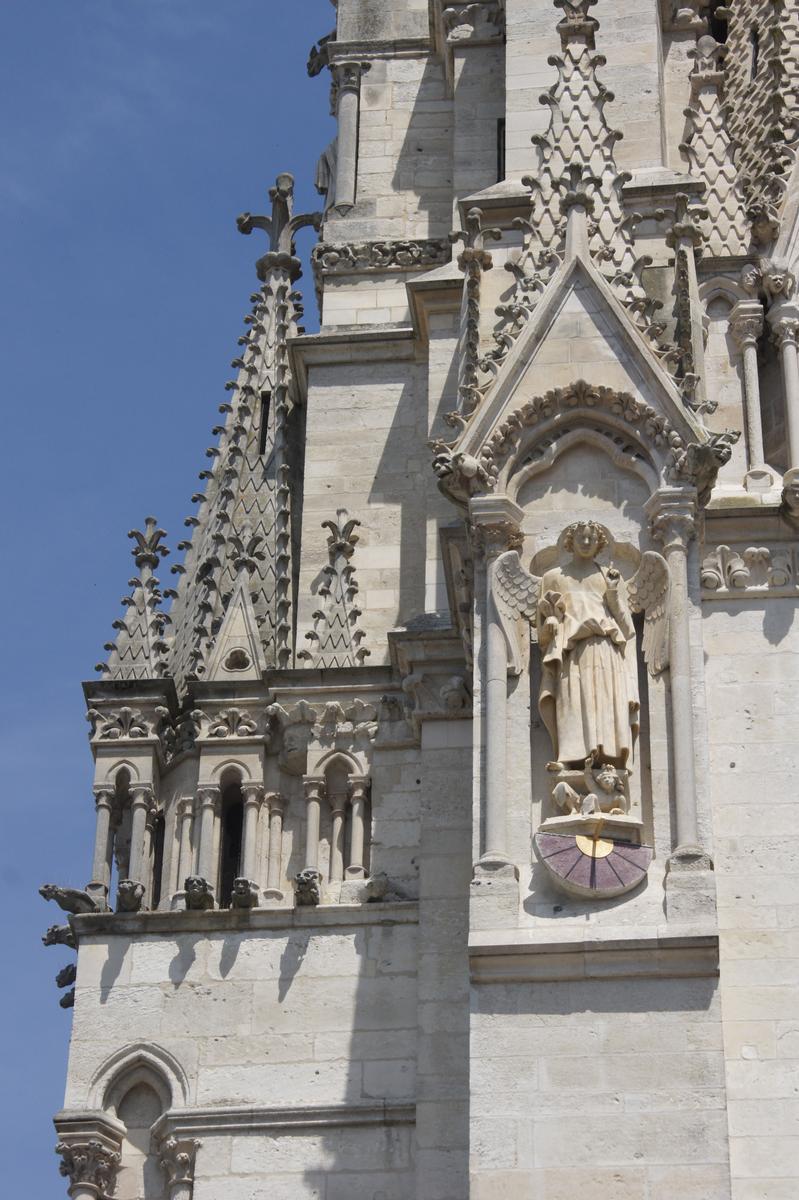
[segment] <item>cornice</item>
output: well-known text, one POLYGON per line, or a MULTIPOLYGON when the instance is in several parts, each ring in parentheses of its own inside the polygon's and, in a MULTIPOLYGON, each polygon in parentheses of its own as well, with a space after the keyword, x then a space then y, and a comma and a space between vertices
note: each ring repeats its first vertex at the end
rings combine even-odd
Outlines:
POLYGON ((290 340, 288 344, 292 370, 303 394, 307 389, 308 368, 312 366, 350 364, 372 364, 377 361, 406 361, 415 358, 415 336, 413 328, 408 326, 400 326, 389 329, 360 329, 324 330, 318 333, 301 335, 290 340))
POLYGON ((703 932, 683 935, 654 931, 649 935, 632 938, 554 942, 524 940, 524 932, 518 929, 503 941, 494 933, 472 933, 469 944, 471 979, 476 984, 561 982, 566 981, 597 981, 636 978, 713 978, 719 974, 719 941, 717 933, 703 932))
POLYGON ((267 1133, 279 1130, 291 1130, 361 1126, 415 1125, 415 1104, 383 1101, 365 1104, 308 1106, 273 1108, 256 1106, 171 1109, 164 1113, 152 1129, 156 1137, 172 1136, 179 1137, 201 1134, 230 1135, 244 1133, 267 1133))
POLYGON ((117 913, 92 913, 73 916, 70 923, 78 943, 84 938, 120 936, 134 938, 157 934, 207 934, 242 931, 348 927, 418 923, 418 906, 414 901, 392 902, 345 905, 320 905, 313 908, 285 908, 229 909, 200 911, 117 913))

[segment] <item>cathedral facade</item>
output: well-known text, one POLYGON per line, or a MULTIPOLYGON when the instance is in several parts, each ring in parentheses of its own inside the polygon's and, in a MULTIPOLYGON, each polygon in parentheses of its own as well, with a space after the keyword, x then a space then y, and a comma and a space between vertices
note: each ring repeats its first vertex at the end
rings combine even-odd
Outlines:
POLYGON ((799 853, 795 836, 799 733, 799 304, 795 295, 799 248, 799 8, 796 0, 477 0, 334 0, 335 28, 310 51, 309 74, 328 73, 338 136, 318 157, 319 212, 296 213, 291 174, 278 174, 265 213, 237 219, 258 254, 255 289, 175 566, 153 517, 131 534, 135 571, 97 680, 84 685, 95 769, 96 836, 90 877, 41 887, 65 913, 44 937, 77 953, 58 980, 74 1013, 65 1102, 55 1119, 61 1175, 72 1200, 693 1200, 792 1200, 799 1189, 799 853), (304 332, 295 236, 305 226, 318 231, 311 262, 321 330, 304 332))

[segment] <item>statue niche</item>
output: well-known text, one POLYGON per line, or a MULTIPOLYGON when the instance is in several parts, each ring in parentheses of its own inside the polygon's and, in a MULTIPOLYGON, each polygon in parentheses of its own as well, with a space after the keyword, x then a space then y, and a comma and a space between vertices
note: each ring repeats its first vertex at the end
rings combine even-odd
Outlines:
POLYGON ((640 867, 642 850, 647 864, 652 852, 641 846, 642 814, 632 811, 630 783, 637 768, 636 746, 641 725, 635 614, 643 613, 642 651, 650 674, 657 675, 667 664, 669 571, 665 560, 657 553, 614 542, 607 528, 593 521, 577 521, 562 531, 557 546, 539 556, 548 565, 540 578, 524 569, 515 550, 500 555, 495 564, 492 596, 510 646, 518 642, 522 617, 538 650, 540 665, 539 711, 552 745, 552 760, 546 765, 553 782, 548 811, 535 839, 546 865, 564 882, 562 871, 571 861, 580 879, 584 872, 577 856, 588 850, 592 863, 585 888, 567 877, 568 889, 598 897, 630 890, 632 870, 622 870, 623 880, 612 869, 618 853, 629 853, 640 867), (598 873, 596 860, 615 855, 598 873), (613 556, 624 560, 626 575, 613 556), (606 887, 598 886, 597 875, 604 877, 606 887))

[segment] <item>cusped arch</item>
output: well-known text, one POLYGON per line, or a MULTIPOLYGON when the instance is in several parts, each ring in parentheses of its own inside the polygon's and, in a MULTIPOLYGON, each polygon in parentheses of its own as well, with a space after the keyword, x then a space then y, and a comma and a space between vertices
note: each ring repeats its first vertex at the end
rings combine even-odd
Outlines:
POLYGON ((163 1112, 171 1108, 187 1106, 189 1098, 189 1083, 187 1075, 180 1063, 169 1051, 154 1043, 134 1043, 118 1050, 103 1062, 94 1075, 90 1085, 89 1108, 116 1112, 121 1101, 130 1089, 140 1083, 146 1083, 155 1091, 162 1103, 163 1112))
POLYGON ((581 445, 593 446, 606 455, 614 465, 638 478, 651 494, 659 485, 658 473, 649 456, 643 454, 624 437, 612 437, 598 429, 579 425, 558 431, 558 436, 548 439, 542 438, 527 447, 527 452, 517 455, 515 471, 511 473, 507 483, 507 493, 516 503, 527 483, 554 468, 558 460, 569 451, 581 445), (541 445, 541 439, 545 443, 536 454, 536 448, 541 445))

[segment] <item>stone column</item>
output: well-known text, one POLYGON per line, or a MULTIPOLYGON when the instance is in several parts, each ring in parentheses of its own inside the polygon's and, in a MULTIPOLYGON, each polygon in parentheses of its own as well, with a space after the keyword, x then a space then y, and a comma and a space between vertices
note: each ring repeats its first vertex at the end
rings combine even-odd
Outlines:
POLYGON ((166 1177, 168 1188, 168 1200, 192 1200, 196 1153, 202 1143, 193 1139, 169 1137, 162 1140, 159 1149, 159 1164, 166 1177))
POLYGON ((364 865, 365 821, 367 798, 369 783, 368 777, 351 777, 349 783, 349 792, 351 808, 351 821, 350 834, 349 861, 345 874, 347 879, 361 879, 366 877, 366 871, 364 865))
POLYGON ((338 128, 336 158, 335 210, 346 211, 353 207, 356 197, 360 80, 363 73, 369 69, 370 63, 354 61, 341 61, 331 65, 330 69, 332 74, 331 107, 337 119, 338 128))
POLYGON ((737 303, 730 314, 730 329, 741 350, 743 367, 748 467, 744 482, 748 491, 766 491, 773 483, 772 474, 766 466, 764 454, 758 366, 757 341, 763 330, 763 307, 758 301, 750 300, 737 303))
POLYGON ((689 545, 696 532, 696 492, 662 488, 649 501, 649 513, 653 537, 662 544, 671 579, 669 623, 669 671, 671 696, 672 750, 675 795, 676 843, 671 859, 707 859, 699 844, 696 801, 694 731, 690 645, 688 572, 687 566, 689 545))
POLYGON ((318 861, 321 801, 325 793, 325 780, 321 777, 307 777, 304 781, 304 790, 306 802, 306 825, 305 858, 304 870, 318 872, 318 861))
POLYGON ((328 795, 328 800, 331 810, 331 834, 329 882, 341 882, 344 877, 344 850, 343 839, 347 800, 347 793, 334 792, 328 795))
POLYGON ((153 791, 151 785, 135 784, 130 786, 131 804, 131 839, 128 875, 131 880, 147 885, 147 872, 148 862, 147 857, 148 837, 147 833, 148 821, 154 805, 153 791))
POLYGON ((258 882, 255 878, 257 871, 257 850, 258 816, 263 801, 264 791, 263 785, 251 783, 242 783, 243 810, 242 853, 240 868, 240 874, 248 880, 258 882))
POLYGON ((484 563, 484 591, 482 637, 484 650, 481 661, 482 683, 482 716, 484 724, 485 768, 485 789, 483 850, 477 865, 493 872, 511 866, 507 843, 506 761, 508 651, 492 596, 493 567, 498 556, 507 550, 521 547, 523 543, 520 527, 523 516, 522 510, 505 496, 473 498, 470 509, 476 543, 484 563))
POLYGON ((120 1163, 119 1149, 108 1139, 90 1137, 82 1140, 72 1139, 59 1141, 55 1152, 61 1156, 60 1173, 69 1179, 68 1193, 72 1200, 103 1200, 113 1192, 120 1163))
POLYGON ((114 789, 107 786, 95 788, 96 828, 91 882, 87 886, 87 891, 96 899, 107 902, 110 884, 113 837, 111 825, 115 794, 114 789))
POLYGON ((283 893, 280 887, 281 880, 283 816, 284 810, 282 796, 278 793, 271 793, 267 796, 269 819, 269 842, 267 872, 267 886, 263 894, 265 898, 283 900, 283 893))
POLYGON ((199 876, 210 884, 212 891, 216 891, 217 883, 218 865, 216 859, 216 824, 220 809, 221 795, 219 786, 201 786, 197 793, 200 819, 200 840, 197 870, 199 876))
POLYGON ((782 303, 773 307, 767 315, 779 350, 782 370, 789 467, 784 478, 783 500, 792 516, 799 517, 799 360, 797 346, 799 335, 799 306, 791 303, 782 303))

